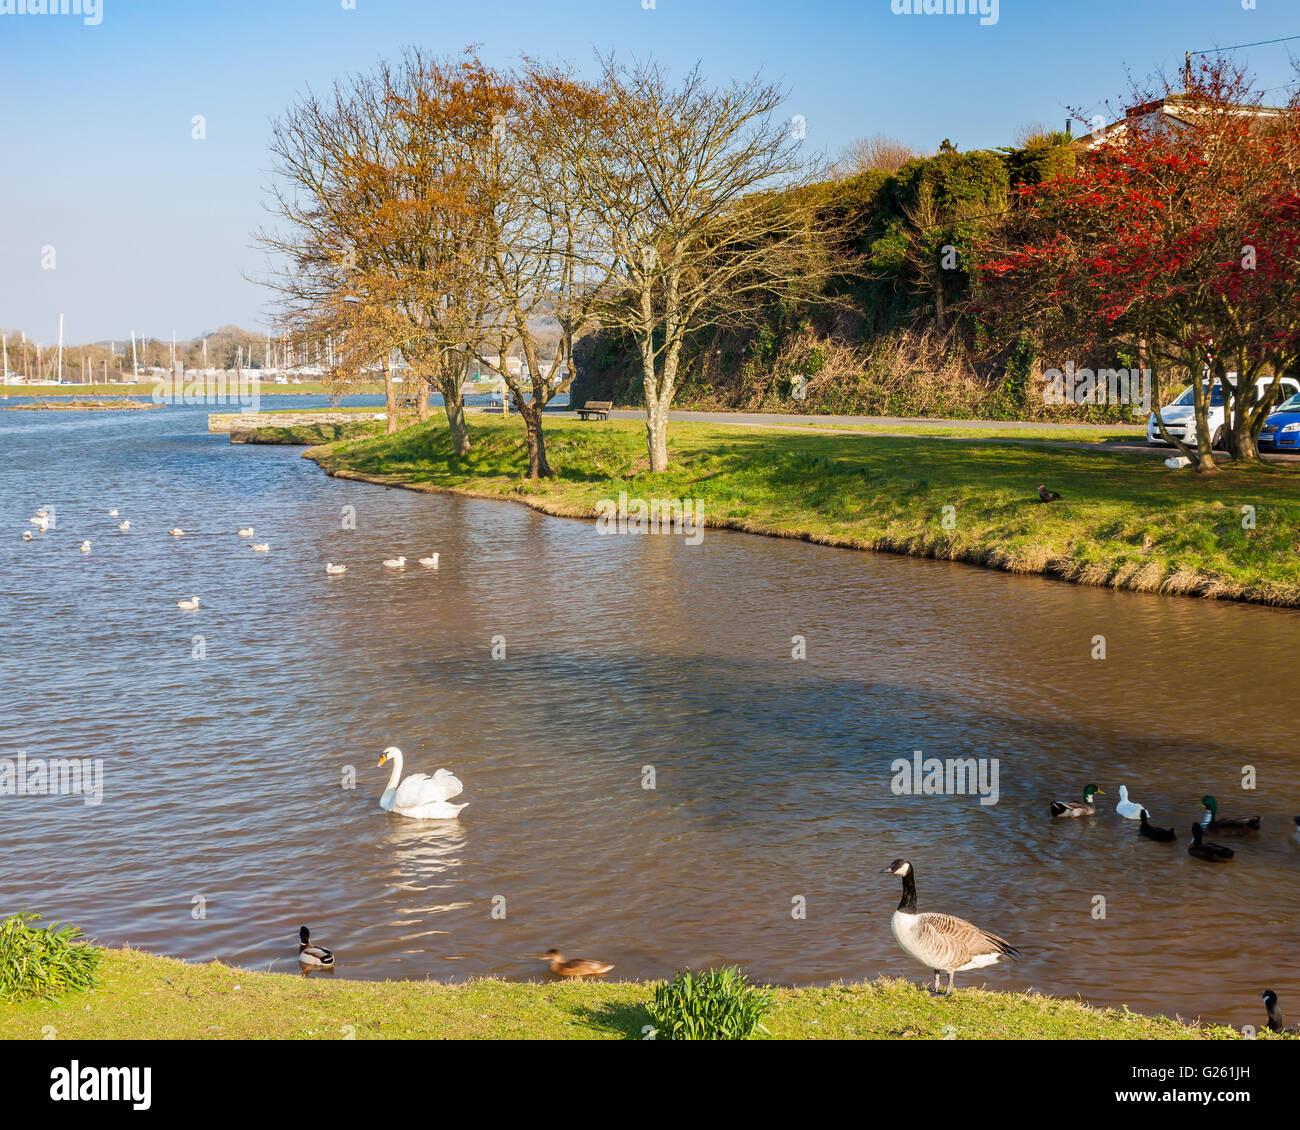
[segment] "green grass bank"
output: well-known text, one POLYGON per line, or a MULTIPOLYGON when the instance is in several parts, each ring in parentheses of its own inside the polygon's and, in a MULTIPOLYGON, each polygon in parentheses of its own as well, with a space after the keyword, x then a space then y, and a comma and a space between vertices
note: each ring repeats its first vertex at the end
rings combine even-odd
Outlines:
MULTIPOLYGON (((455 985, 429 981, 356 981, 323 974, 252 972, 217 963, 194 964, 129 950, 104 950, 98 987, 56 1001, 0 1004, 0 1039, 39 1039, 50 1032, 58 1039, 393 1039, 397 1038, 642 1039, 650 1019, 645 1007, 654 992, 650 984, 625 982, 554 983, 477 980, 455 985)), ((1240 1034, 1222 1026, 1200 1026, 1032 994, 963 989, 946 999, 902 980, 879 980, 873 983, 775 990, 775 1006, 764 1023, 774 1039, 1235 1039, 1240 1034)))
POLYGON ((474 449, 464 459, 454 457, 444 419, 385 436, 328 444, 303 453, 332 475, 423 490, 512 499, 559 516, 596 517, 598 502, 626 491, 631 499, 700 499, 706 524, 843 546, 959 561, 1024 574, 1041 574, 1083 584, 1300 607, 1300 467, 1279 464, 1247 469, 1228 467, 1212 477, 1168 470, 1157 457, 1095 448, 1062 448, 998 439, 961 440, 921 436, 845 435, 698 423, 673 423, 669 434, 673 466, 665 473, 649 474, 642 425, 635 421, 547 420, 548 450, 558 475, 551 480, 527 481, 520 424, 512 419, 474 416, 474 449), (1063 494, 1062 501, 1042 505, 1035 494, 1040 482, 1063 494))

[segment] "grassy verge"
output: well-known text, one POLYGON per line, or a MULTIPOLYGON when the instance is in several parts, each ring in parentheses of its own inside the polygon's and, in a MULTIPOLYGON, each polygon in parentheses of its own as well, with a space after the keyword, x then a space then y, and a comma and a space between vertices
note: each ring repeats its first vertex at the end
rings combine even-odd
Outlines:
MULTIPOLYGON (((98 988, 49 1003, 0 1004, 0 1039, 38 1039, 50 1027, 58 1039, 333 1038, 501 1038, 534 1039, 588 1038, 641 1039, 650 1019, 645 1007, 654 992, 649 984, 620 982, 548 983, 481 980, 452 985, 435 982, 370 982, 239 970, 217 963, 195 965, 131 950, 105 950, 98 988)), ((1076 1002, 1034 995, 962 989, 946 1000, 904 981, 884 980, 866 984, 775 990, 775 1008, 764 1022, 774 1038, 996 1039, 1237 1039, 1235 1030, 1214 1026, 1194 1027, 1172 1019, 1091 1008, 1076 1002)))
POLYGON ((337 423, 303 424, 288 426, 271 426, 232 431, 232 442, 244 443, 312 446, 382 434, 385 426, 383 422, 366 419, 353 422, 337 423))
POLYGON ((626 490, 632 499, 701 499, 706 524, 850 547, 957 560, 1020 573, 1041 573, 1084 584, 1300 606, 1300 469, 1284 465, 1225 470, 1211 477, 1167 470, 1160 460, 1133 453, 1051 447, 994 441, 967 444, 924 437, 845 436, 679 422, 669 430, 673 466, 666 473, 648 474, 643 425, 634 421, 548 421, 549 451, 558 477, 537 483, 523 479, 524 454, 518 421, 474 417, 474 449, 465 459, 454 458, 442 419, 389 435, 305 452, 331 474, 421 489, 510 498, 558 515, 595 517, 597 504, 626 490), (1034 489, 1041 482, 1064 494, 1061 502, 1041 505, 1034 489))

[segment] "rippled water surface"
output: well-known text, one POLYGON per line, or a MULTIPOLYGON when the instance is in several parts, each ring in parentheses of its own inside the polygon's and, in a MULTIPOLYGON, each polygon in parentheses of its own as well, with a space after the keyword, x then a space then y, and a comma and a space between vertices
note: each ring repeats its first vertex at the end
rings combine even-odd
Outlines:
POLYGON ((1080 588, 961 567, 710 530, 698 547, 672 537, 601 537, 591 523, 550 518, 509 503, 461 500, 328 479, 291 448, 233 446, 206 431, 206 410, 170 407, 133 414, 0 412, 0 597, 4 622, 2 756, 103 758, 106 791, 99 807, 73 796, 0 797, 0 909, 33 908, 102 939, 180 956, 292 971, 300 923, 340 954, 336 977, 538 977, 546 947, 615 961, 619 977, 645 978, 725 960, 783 984, 925 973, 895 946, 888 927, 899 884, 879 870, 900 855, 915 861, 922 908, 950 910, 1006 936, 1025 951, 1019 963, 959 976, 957 983, 1029 988, 1133 1008, 1259 1024, 1263 987, 1299 1001, 1300 847, 1290 817, 1300 810, 1295 691, 1300 618, 1295 612, 1080 588), (418 823, 379 811, 378 753, 392 743, 406 751, 408 772, 450 766, 463 780, 469 806, 456 824, 418 823), (890 763, 919 749, 928 756, 998 758, 1000 803, 964 796, 895 796, 890 763), (1046 806, 1095 779, 1113 797, 1120 783, 1180 836, 1174 847, 1145 842, 1109 809, 1094 819, 1054 824, 1046 806), (1184 854, 1202 793, 1265 819, 1231 864, 1213 868, 1184 854), (58 528, 26 544, 20 532, 37 506, 55 507, 58 528), (440 568, 388 571, 381 560, 436 552, 440 568), (250 523, 272 552, 252 554, 233 531, 250 523), (197 593, 203 610, 185 614, 174 602, 197 593), (1258 790, 1241 790, 1243 766, 1255 766, 1258 790), (115 506, 133 527, 120 534, 106 512, 115 506), (792 636, 806 637, 807 659, 791 659, 792 636), (326 578, 325 560, 348 564, 346 577, 326 578), (1095 635, 1105 635, 1108 659, 1091 659, 1095 635))

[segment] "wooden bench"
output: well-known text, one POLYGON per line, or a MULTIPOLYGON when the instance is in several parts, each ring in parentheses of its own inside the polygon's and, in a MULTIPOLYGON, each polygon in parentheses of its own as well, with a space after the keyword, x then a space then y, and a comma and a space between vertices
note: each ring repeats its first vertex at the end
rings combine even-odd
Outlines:
POLYGON ((582 408, 577 409, 577 413, 581 419, 585 420, 592 416, 598 419, 607 419, 612 406, 612 402, 592 401, 587 401, 582 408))

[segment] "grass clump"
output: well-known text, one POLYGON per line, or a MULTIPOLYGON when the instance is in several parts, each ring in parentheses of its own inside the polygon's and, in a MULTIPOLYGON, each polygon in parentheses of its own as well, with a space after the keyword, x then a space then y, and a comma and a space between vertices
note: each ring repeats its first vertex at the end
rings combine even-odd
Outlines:
POLYGON ((762 1021, 775 1005, 770 989, 758 989, 735 967, 726 967, 695 974, 688 970, 677 973, 671 981, 657 985, 648 1010, 660 1033, 670 1040, 747 1040, 759 1033, 769 1034, 762 1021))
POLYGON ((0 923, 0 1001, 54 1000, 69 992, 93 988, 100 952, 84 943, 80 930, 72 926, 37 927, 33 924, 39 916, 33 913, 15 913, 0 923))

